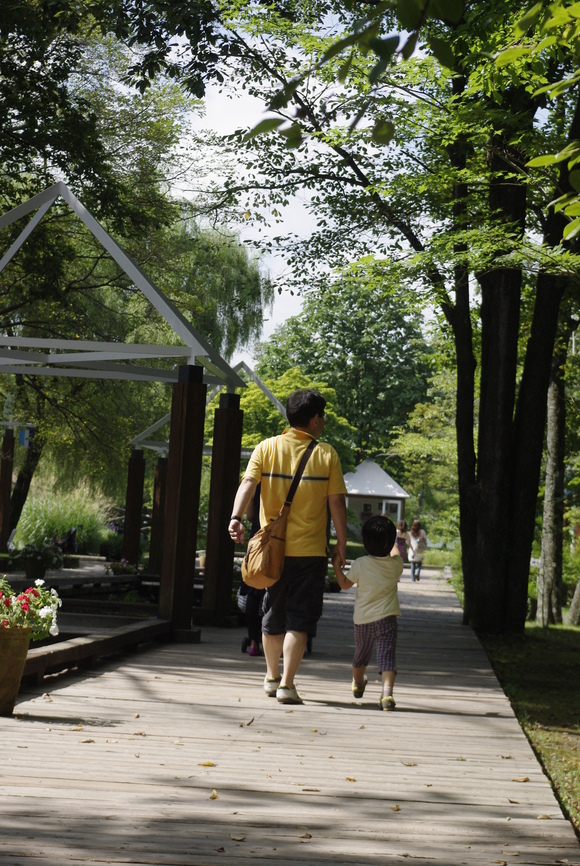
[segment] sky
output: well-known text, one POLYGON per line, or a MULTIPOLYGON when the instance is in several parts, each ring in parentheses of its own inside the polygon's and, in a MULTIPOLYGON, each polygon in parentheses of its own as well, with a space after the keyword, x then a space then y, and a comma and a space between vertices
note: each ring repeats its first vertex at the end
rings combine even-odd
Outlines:
MULTIPOLYGON (((264 116, 264 105, 258 100, 244 93, 232 98, 220 92, 217 86, 207 86, 204 100, 205 112, 203 116, 196 116, 193 124, 195 129, 210 129, 222 134, 228 134, 243 126, 254 127, 264 116)), ((261 339, 265 340, 269 338, 277 326, 281 324, 288 318, 299 313, 303 303, 298 295, 291 295, 288 290, 276 295, 272 311, 266 311, 264 315, 265 321, 261 339)), ((276 227, 276 234, 290 231, 303 235, 315 225, 311 216, 297 198, 283 211, 283 228, 279 223, 276 227)), ((280 256, 262 255, 260 259, 262 272, 275 276, 281 276, 287 268, 285 262, 280 256)), ((240 361, 245 361, 252 369, 255 362, 250 346, 244 351, 235 351, 231 363, 232 367, 240 361)), ((258 239, 260 235, 256 226, 250 224, 237 230, 242 241, 258 239)))

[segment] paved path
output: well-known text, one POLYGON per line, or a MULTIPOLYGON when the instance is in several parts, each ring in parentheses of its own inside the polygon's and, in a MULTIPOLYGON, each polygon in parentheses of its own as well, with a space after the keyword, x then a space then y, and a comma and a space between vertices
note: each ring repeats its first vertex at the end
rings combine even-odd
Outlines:
POLYGON ((402 609, 396 713, 381 713, 378 708, 379 686, 372 674, 364 700, 355 702, 350 693, 352 592, 328 596, 312 655, 304 660, 297 683, 306 703, 294 708, 280 705, 262 693, 263 661, 240 654, 243 629, 223 630, 204 628, 201 645, 156 644, 105 662, 92 672, 72 673, 21 692, 14 719, 0 719, 0 865, 5 866, 60 866, 71 863, 189 866, 279 863, 300 866, 387 866, 417 862, 429 864, 519 864, 523 866, 580 865, 580 847, 570 824, 566 821, 474 634, 463 625, 455 596, 443 581, 425 579, 413 585, 406 574, 401 584, 402 609))

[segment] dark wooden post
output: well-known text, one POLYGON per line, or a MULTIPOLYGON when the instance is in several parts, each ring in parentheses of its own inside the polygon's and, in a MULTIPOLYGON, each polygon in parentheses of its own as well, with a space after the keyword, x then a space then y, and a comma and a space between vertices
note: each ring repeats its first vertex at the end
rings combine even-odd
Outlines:
POLYGON ((0 465, 0 552, 7 553, 7 545, 10 534, 10 503, 12 487, 12 479, 15 437, 13 429, 7 428, 3 438, 0 465))
POLYGON ((214 614, 211 618, 218 624, 231 614, 232 578, 234 555, 234 544, 228 534, 228 524, 236 491, 239 484, 240 458, 243 419, 239 395, 229 393, 221 395, 219 408, 215 412, 214 436, 213 441, 205 574, 203 596, 203 612, 206 617, 210 611, 214 614))
POLYGON ((167 469, 168 461, 166 457, 159 457, 155 468, 152 515, 151 522, 151 532, 148 569, 149 573, 155 575, 161 575, 163 548, 163 541, 167 478, 167 469))
POLYGON ((164 544, 162 565, 159 612, 160 617, 172 620, 175 629, 186 630, 191 628, 197 532, 204 434, 205 404, 207 387, 203 382, 203 367, 187 365, 180 367, 178 381, 174 386, 172 403, 167 480, 164 544))
POLYGON ((133 449, 128 465, 128 477, 125 510, 125 517, 123 547, 123 558, 133 564, 137 564, 140 557, 140 540, 142 521, 143 495, 145 467, 144 453, 138 449, 133 449))

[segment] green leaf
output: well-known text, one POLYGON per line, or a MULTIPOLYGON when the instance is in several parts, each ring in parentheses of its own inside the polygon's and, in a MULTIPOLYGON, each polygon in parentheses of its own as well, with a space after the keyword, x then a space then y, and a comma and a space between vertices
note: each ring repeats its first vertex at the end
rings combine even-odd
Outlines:
POLYGON ((298 88, 299 82, 298 80, 288 83, 283 89, 276 94, 270 102, 268 108, 273 111, 287 106, 288 102, 298 88))
POLYGON ((529 53, 529 49, 524 47, 511 47, 501 52, 496 58, 495 63, 497 67, 504 67, 514 62, 518 57, 529 53))
POLYGON ((347 78, 351 68, 353 60, 353 54, 351 54, 342 66, 338 69, 337 77, 340 83, 344 84, 347 78))
POLYGON ((446 40, 435 37, 429 37, 428 43, 435 57, 441 65, 449 69, 453 69, 455 65, 455 58, 451 47, 446 40))
POLYGON ((380 58, 376 64, 372 68, 368 75, 368 79, 371 84, 375 84, 379 80, 380 76, 384 73, 389 65, 389 60, 384 58, 380 58))
POLYGON ((580 202, 578 199, 564 209, 564 214, 571 217, 580 217, 580 202))
POLYGON ((399 21, 405 30, 412 31, 420 24, 424 10, 424 0, 398 0, 396 13, 399 21))
POLYGON ((523 36, 527 31, 527 30, 535 25, 541 14, 543 9, 543 4, 539 2, 533 5, 516 23, 515 28, 516 37, 523 36))
POLYGON ((418 37, 418 33, 414 33, 407 41, 403 47, 402 52, 401 52, 404 59, 409 59, 413 53, 415 49, 418 37))
POLYGON ((526 167, 531 168, 546 167, 555 164, 556 159, 554 154, 548 154, 534 158, 526 163, 526 167))
POLYGON ((464 11, 464 4, 463 0, 432 0, 429 9, 430 14, 434 17, 444 21, 448 21, 454 23, 458 23, 462 18, 464 11))
POLYGON ((299 124, 292 124, 288 129, 280 130, 280 135, 284 136, 287 139, 286 146, 291 149, 299 147, 303 140, 303 130, 299 124))
POLYGON ((281 126, 286 120, 279 118, 269 118, 262 121, 245 135, 245 140, 250 140, 261 134, 274 130, 281 126))
POLYGON ((580 217, 575 219, 565 227, 563 234, 563 240, 570 240, 575 237, 580 233, 580 217))
POLYGON ((569 180, 570 184, 575 191, 580 191, 580 170, 573 170, 569 176, 569 180))
POLYGON ((379 144, 387 144, 392 140, 395 130, 395 126, 391 121, 385 120, 378 120, 375 125, 372 131, 372 139, 379 144))
POLYGON ((400 39, 401 38, 397 35, 382 39, 373 38, 369 43, 370 48, 381 58, 389 61, 395 53, 398 47, 400 39))
POLYGON ((360 32, 356 32, 338 41, 325 51, 322 57, 322 63, 326 62, 342 52, 346 48, 356 44, 360 41, 362 35, 360 32))

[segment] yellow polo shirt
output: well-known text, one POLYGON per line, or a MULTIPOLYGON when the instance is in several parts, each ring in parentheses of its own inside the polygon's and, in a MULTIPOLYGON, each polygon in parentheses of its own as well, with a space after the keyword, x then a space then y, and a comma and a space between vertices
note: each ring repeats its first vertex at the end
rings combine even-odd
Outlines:
MULTIPOLYGON (((326 556, 327 504, 328 495, 347 494, 339 458, 334 448, 327 443, 318 442, 310 456, 291 505, 286 537, 286 556, 326 556)), ((281 435, 264 440, 256 446, 244 475, 261 483, 260 525, 264 526, 278 516, 302 456, 313 436, 293 428, 287 428, 281 435)))

